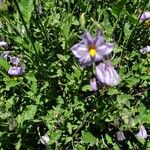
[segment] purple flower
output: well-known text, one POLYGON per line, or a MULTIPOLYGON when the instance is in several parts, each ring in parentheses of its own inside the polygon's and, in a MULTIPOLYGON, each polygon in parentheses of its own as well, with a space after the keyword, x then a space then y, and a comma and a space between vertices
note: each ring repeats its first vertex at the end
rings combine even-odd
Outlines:
POLYGON ((13 56, 10 60, 10 64, 11 63, 14 65, 18 65, 20 63, 20 59, 14 56, 14 58, 13 56))
POLYGON ((89 32, 87 31, 83 34, 82 39, 79 43, 75 44, 71 49, 71 50, 75 56, 76 57, 78 58, 81 64, 81 65, 86 66, 90 66, 94 61, 97 62, 101 61, 105 55, 109 55, 112 51, 114 44, 110 43, 105 43, 102 31, 99 30, 95 38, 92 38, 89 32))
POLYGON ((141 48, 140 51, 142 54, 146 54, 146 53, 150 52, 150 46, 148 46, 141 48))
POLYGON ((147 132, 144 126, 142 124, 141 126, 138 133, 137 132, 136 136, 141 138, 143 139, 146 139, 147 137, 147 132))
POLYGON ((119 84, 121 80, 120 76, 119 75, 112 65, 108 62, 106 63, 100 63, 100 64, 96 66, 96 74, 97 78, 100 82, 111 86, 115 86, 119 84))
POLYGON ((96 91, 97 89, 97 85, 96 78, 92 78, 90 81, 90 86, 93 91, 96 91))
POLYGON ((140 20, 142 22, 146 20, 150 19, 150 12, 145 12, 141 15, 140 20))
POLYGON ((9 71, 8 69, 8 74, 13 76, 17 76, 22 75, 25 71, 23 67, 19 67, 13 66, 14 67, 10 67, 9 71))
POLYGON ((2 58, 6 60, 7 60, 8 56, 10 52, 11 51, 4 51, 1 55, 2 58))
POLYGON ((122 141, 126 139, 123 132, 122 131, 118 131, 117 134, 117 140, 121 142, 122 141))

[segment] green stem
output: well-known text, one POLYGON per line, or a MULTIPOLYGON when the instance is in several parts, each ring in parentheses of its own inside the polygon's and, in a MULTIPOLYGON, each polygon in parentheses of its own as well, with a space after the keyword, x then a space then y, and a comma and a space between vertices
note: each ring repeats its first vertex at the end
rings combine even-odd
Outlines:
POLYGON ((42 23, 41 18, 38 13, 36 6, 36 2, 34 0, 34 8, 37 18, 39 28, 41 29, 45 37, 49 44, 51 43, 47 35, 47 33, 42 23))
POLYGON ((37 61, 39 61, 41 64, 42 66, 42 64, 41 60, 37 51, 34 43, 33 38, 30 33, 28 29, 25 21, 22 14, 17 1, 15 0, 14 1, 14 3, 17 9, 20 16, 22 22, 24 26, 26 31, 31 43, 33 48, 35 52, 37 61))

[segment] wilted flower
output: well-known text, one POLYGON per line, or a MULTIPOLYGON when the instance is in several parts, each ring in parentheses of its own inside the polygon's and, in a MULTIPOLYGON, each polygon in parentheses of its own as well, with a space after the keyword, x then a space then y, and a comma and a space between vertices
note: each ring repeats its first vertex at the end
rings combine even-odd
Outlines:
POLYGON ((4 46, 4 47, 8 45, 8 43, 3 41, 0 41, 0 46, 4 46))
POLYGON ((96 75, 98 80, 102 83, 112 86, 118 85, 120 83, 121 79, 119 75, 112 65, 108 62, 106 63, 100 63, 100 64, 96 66, 96 75))
POLYGON ((148 46, 141 48, 140 51, 142 54, 146 54, 146 53, 150 52, 150 46, 148 46))
POLYGON ((2 58, 6 60, 7 60, 8 56, 10 52, 11 51, 4 51, 1 55, 2 58))
POLYGON ((43 136, 41 136, 40 140, 42 144, 47 145, 50 139, 49 138, 47 133, 43 136))
POLYGON ((18 65, 20 63, 20 59, 14 56, 14 58, 13 56, 10 60, 10 64, 11 63, 14 65, 18 65))
POLYGON ((147 137, 147 132, 144 126, 142 124, 141 126, 138 133, 137 132, 136 136, 141 138, 143 139, 146 139, 147 137))
POLYGON ((122 141, 126 139, 123 132, 122 131, 118 131, 117 134, 117 140, 121 142, 122 141))
POLYGON ((8 74, 13 76, 17 76, 22 75, 25 71, 23 67, 19 67, 13 66, 14 67, 10 67, 9 71, 8 69, 8 74))
POLYGON ((96 91, 97 89, 97 85, 96 78, 92 78, 90 81, 90 86, 93 91, 96 91))
POLYGON ((97 62, 101 60, 102 60, 103 56, 108 55, 110 54, 114 45, 111 43, 105 43, 102 31, 99 30, 95 38, 92 38, 89 32, 87 31, 83 34, 82 39, 79 43, 74 45, 71 49, 71 50, 73 53, 79 60, 81 64, 81 65, 86 66, 90 66, 94 61, 97 62))
POLYGON ((141 15, 140 20, 141 22, 142 20, 142 22, 146 20, 150 19, 150 12, 145 12, 141 15))

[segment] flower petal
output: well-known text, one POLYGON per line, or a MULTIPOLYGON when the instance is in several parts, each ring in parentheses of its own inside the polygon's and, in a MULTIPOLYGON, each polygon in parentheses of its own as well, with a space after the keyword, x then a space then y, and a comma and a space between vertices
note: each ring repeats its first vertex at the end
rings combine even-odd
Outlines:
POLYGON ((121 80, 121 79, 116 70, 111 66, 109 69, 110 79, 109 85, 111 86, 115 86, 118 85, 121 80))
POLYGON ((96 78, 92 78, 90 81, 90 86, 93 91, 96 91, 97 89, 97 87, 96 78))
POLYGON ((83 35, 82 39, 85 43, 83 44, 89 45, 93 45, 93 39, 88 31, 85 31, 83 35))
POLYGON ((14 56, 14 58, 13 56, 10 60, 10 64, 11 63, 14 65, 18 65, 20 63, 20 59, 14 56))
POLYGON ((4 51, 1 55, 2 58, 6 60, 7 60, 8 56, 10 52, 11 51, 4 51))
POLYGON ((140 20, 141 22, 142 20, 142 22, 148 19, 150 19, 150 12, 145 12, 141 15, 140 20))
POLYGON ((123 132, 122 131, 118 131, 117 134, 117 139, 118 141, 122 141, 126 139, 123 132))
POLYGON ((104 63, 100 63, 97 67, 96 65, 96 75, 98 79, 101 83, 105 83, 105 64, 104 63))
POLYGON ((90 55, 88 56, 84 59, 80 58, 82 59, 79 59, 79 63, 80 62, 82 66, 90 66, 94 61, 95 60, 91 58, 90 55))
POLYGON ((115 86, 119 84, 121 80, 120 76, 119 75, 115 69, 111 65, 103 63, 101 63, 97 66, 96 67, 96 75, 99 81, 106 84, 111 86, 115 86))
POLYGON ((8 69, 8 74, 14 76, 22 75, 25 71, 22 67, 18 67, 14 66, 15 67, 10 67, 9 71, 8 69))
POLYGON ((138 133, 136 135, 141 138, 146 139, 147 137, 147 132, 144 126, 142 124, 141 126, 138 133))
POLYGON ((95 57, 95 61, 98 62, 102 60, 103 58, 103 56, 97 53, 95 57))
POLYGON ((150 52, 150 46, 147 45, 147 46, 140 49, 140 51, 142 54, 146 54, 146 53, 150 52))
POLYGON ((104 39, 102 30, 98 30, 97 33, 95 40, 94 38, 94 43, 95 47, 97 47, 103 44, 104 43, 104 39))
POLYGON ((110 43, 106 43, 102 45, 97 47, 97 53, 100 55, 109 55, 111 53, 114 46, 114 44, 110 43))
POLYGON ((76 57, 80 59, 80 58, 84 59, 88 58, 86 57, 89 56, 88 48, 84 45, 77 43, 79 44, 74 45, 71 49, 73 53, 76 57))

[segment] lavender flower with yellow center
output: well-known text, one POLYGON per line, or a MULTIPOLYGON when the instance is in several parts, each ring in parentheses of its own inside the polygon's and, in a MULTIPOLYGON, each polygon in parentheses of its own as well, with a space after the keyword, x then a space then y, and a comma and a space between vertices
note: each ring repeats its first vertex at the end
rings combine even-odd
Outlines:
POLYGON ((23 67, 12 66, 14 67, 10 67, 9 71, 8 69, 8 74, 12 76, 18 76, 22 75, 25 71, 23 67))
POLYGON ((98 62, 102 60, 104 56, 105 56, 109 55, 112 51, 112 49, 114 46, 114 44, 110 43, 105 43, 102 31, 99 30, 95 38, 92 38, 89 32, 87 31, 83 34, 82 39, 79 43, 75 44, 71 49, 71 50, 75 56, 76 57, 78 58, 81 65, 85 66, 89 66, 94 62, 98 62))
POLYGON ((119 75, 112 65, 111 66, 110 62, 105 62, 107 63, 100 63, 100 64, 96 66, 96 74, 97 78, 101 83, 106 84, 111 86, 115 86, 119 84, 121 80, 120 76, 119 75))

